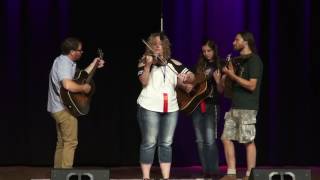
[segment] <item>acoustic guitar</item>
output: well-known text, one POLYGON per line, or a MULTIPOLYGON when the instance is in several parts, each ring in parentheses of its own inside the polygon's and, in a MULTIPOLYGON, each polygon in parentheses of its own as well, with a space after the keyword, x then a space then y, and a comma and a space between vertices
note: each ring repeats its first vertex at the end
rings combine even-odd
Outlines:
POLYGON ((192 113, 202 100, 206 98, 212 90, 212 86, 211 86, 207 84, 206 75, 203 73, 198 73, 196 74, 195 75, 195 81, 192 85, 191 84, 192 88, 191 90, 187 90, 181 86, 177 86, 176 90, 177 94, 177 98, 180 111, 181 111, 186 114, 189 115, 192 113))
MULTIPOLYGON (((231 99, 232 97, 232 80, 228 77, 226 77, 225 83, 224 96, 227 98, 231 99)), ((231 54, 228 54, 225 61, 225 65, 223 66, 228 67, 231 62, 232 64, 231 58, 231 54)))
MULTIPOLYGON (((228 55, 225 61, 225 65, 224 66, 228 67, 230 63, 232 64, 236 75, 242 77, 243 72, 244 74, 244 69, 242 66, 242 64, 246 62, 246 61, 252 57, 252 54, 244 55, 243 55, 236 57, 231 58, 231 54, 228 54, 228 55)), ((231 99, 232 97, 232 90, 233 84, 234 82, 228 77, 227 76, 225 82, 224 95, 225 97, 231 99)))
MULTIPOLYGON (((95 72, 98 66, 98 62, 97 61, 90 73, 89 74, 84 70, 77 71, 73 80, 73 81, 79 84, 83 84, 87 83, 91 85, 91 90, 88 94, 81 92, 74 93, 74 92, 69 91, 62 87, 60 89, 60 96, 64 104, 67 108, 71 114, 72 114, 76 117, 88 114, 90 107, 91 98, 95 90, 95 85, 93 80, 92 79, 95 72)), ((100 59, 103 59, 103 53, 101 49, 100 50, 99 48, 97 52, 100 59)))

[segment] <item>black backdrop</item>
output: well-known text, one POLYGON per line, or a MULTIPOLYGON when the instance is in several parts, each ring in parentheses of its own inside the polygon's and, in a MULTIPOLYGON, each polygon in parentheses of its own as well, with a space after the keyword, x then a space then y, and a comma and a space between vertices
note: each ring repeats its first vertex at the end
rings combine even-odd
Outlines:
POLYGON ((75 165, 130 165, 138 163, 138 152, 140 137, 135 115, 136 99, 141 88, 136 75, 138 58, 144 52, 144 45, 141 38, 146 39, 151 32, 160 31, 160 1, 111 1, 113 3, 88 1, 73 1, 61 2, 48 0, 43 2, 22 1, 20 5, 17 1, 5 1, 1 6, 1 24, 2 30, 1 39, 6 41, 2 46, 1 64, 3 77, 2 83, 9 88, 2 88, 2 92, 0 136, 1 141, 0 160, 0 165, 14 165, 18 164, 35 165, 52 165, 56 134, 54 121, 46 111, 48 84, 48 75, 54 58, 60 54, 60 42, 67 36, 74 36, 80 38, 83 42, 84 55, 78 63, 79 68, 87 66, 96 55, 97 48, 101 48, 104 52, 106 63, 105 68, 97 70, 94 79, 96 86, 96 91, 93 97, 89 116, 79 118, 79 144, 76 154, 75 165))
MULTIPOLYGON (((94 78, 97 88, 94 95, 89 115, 79 118, 79 145, 76 153, 75 166, 90 165, 113 166, 138 165, 140 135, 136 120, 136 100, 141 88, 136 76, 137 60, 144 49, 141 39, 146 37, 152 32, 160 30, 160 22, 161 2, 144 0, 123 2, 70 1, 42 0, 8 0, 0 2, 0 56, 1 74, 0 165, 52 165, 56 134, 54 121, 46 111, 48 83, 48 76, 53 60, 60 52, 59 47, 62 40, 69 35, 79 37, 84 43, 84 54, 79 63, 79 67, 85 67, 96 54, 97 48, 102 48, 105 54, 106 67, 98 70, 94 78)), ((319 121, 318 109, 319 95, 319 61, 318 57, 320 37, 319 33, 319 2, 315 0, 273 1, 265 0, 261 2, 259 23, 261 28, 260 52, 265 66, 261 106, 257 130, 258 165, 319 165, 320 160, 318 143, 319 121)), ((174 164, 179 165, 188 165, 198 163, 191 120, 182 115, 180 116, 174 143, 174 164)), ((175 1, 165 1, 167 13, 165 19, 169 36, 174 43, 173 54, 179 58, 177 39, 184 41, 184 37, 191 38, 189 27, 184 26, 192 14, 188 13, 183 23, 179 23, 179 19, 174 16, 175 11, 179 17, 182 10, 188 11, 193 7, 192 1, 184 1, 180 4, 175 1), (173 28, 181 26, 181 32, 173 28)), ((218 142, 220 152, 221 164, 225 164, 221 144, 218 142)), ((243 165, 245 158, 243 154, 238 156, 243 165)), ((254 4, 250 1, 245 1, 246 6, 254 4)), ((224 29, 219 29, 219 33, 223 34, 224 29)), ((250 18, 246 16, 247 26, 250 18)), ((222 19, 218 24, 226 23, 222 19)), ((189 56, 189 51, 183 54, 189 56)), ((184 42, 183 47, 189 44, 184 42)), ((189 60, 189 65, 194 60, 189 60)))

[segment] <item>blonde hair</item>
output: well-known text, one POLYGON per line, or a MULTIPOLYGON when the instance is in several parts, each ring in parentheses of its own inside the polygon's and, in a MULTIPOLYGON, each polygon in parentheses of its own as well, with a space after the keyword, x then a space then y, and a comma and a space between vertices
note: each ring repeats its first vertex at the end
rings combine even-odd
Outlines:
MULTIPOLYGON (((161 32, 157 33, 153 33, 149 35, 151 36, 148 37, 148 42, 149 44, 153 44, 153 41, 154 43, 156 37, 160 37, 160 39, 162 43, 163 52, 163 56, 165 59, 169 59, 171 56, 171 51, 170 47, 171 45, 169 40, 167 36, 161 32)), ((146 46, 145 54, 152 54, 151 50, 147 47, 146 46)))

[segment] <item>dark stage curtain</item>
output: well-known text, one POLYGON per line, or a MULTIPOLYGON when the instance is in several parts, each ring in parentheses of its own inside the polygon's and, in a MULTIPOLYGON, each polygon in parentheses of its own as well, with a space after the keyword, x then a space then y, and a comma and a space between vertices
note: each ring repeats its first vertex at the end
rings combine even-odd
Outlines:
MULTIPOLYGON (((136 116, 136 100, 141 88, 137 78, 137 60, 145 48, 140 39, 145 38, 152 32, 159 31, 161 11, 163 12, 164 30, 171 40, 173 57, 180 60, 188 66, 194 65, 199 54, 201 42, 204 37, 209 37, 216 41, 222 58, 232 51, 232 42, 236 32, 244 30, 252 31, 256 38, 258 50, 264 64, 264 72, 260 107, 257 128, 258 165, 319 165, 320 159, 317 134, 320 125, 318 116, 319 88, 319 61, 316 55, 319 50, 320 31, 319 26, 320 13, 318 1, 304 0, 279 1, 275 0, 249 1, 188 0, 126 1, 111 2, 47 0, 5 0, 0 2, 0 46, 1 80, 0 157, 0 165, 44 165, 52 166, 56 134, 54 121, 46 111, 49 72, 54 58, 60 54, 60 42, 67 36, 78 36, 84 43, 84 54, 78 65, 84 67, 95 57, 97 48, 102 48, 105 54, 106 67, 97 71, 94 78, 97 89, 94 95, 89 115, 79 118, 79 144, 76 153, 75 166, 115 166, 138 165, 140 136, 136 116)), ((181 113, 174 141, 173 159, 174 165, 199 165, 191 119, 181 113)), ((218 135, 220 137, 224 113, 228 108, 228 100, 223 98, 218 135)), ((239 146, 239 164, 245 164, 245 153, 239 146)), ((224 154, 219 138, 220 163, 224 164, 224 154)))
MULTIPOLYGON (((257 165, 319 165, 320 159, 319 149, 316 145, 320 119, 318 115, 319 91, 318 85, 320 81, 319 66, 317 55, 319 51, 319 2, 308 0, 279 1, 275 0, 265 0, 251 1, 247 0, 239 1, 228 0, 224 1, 214 0, 166 0, 164 6, 164 31, 170 36, 173 46, 173 56, 191 66, 195 64, 201 50, 202 39, 209 37, 217 43, 220 57, 225 58, 230 53, 237 55, 232 48, 232 43, 237 32, 244 31, 250 31, 254 34, 257 45, 258 53, 262 59, 264 67, 260 109, 258 116, 256 144, 257 144, 257 165)), ((195 148, 191 148, 190 152, 193 156, 185 152, 185 148, 180 147, 184 144, 177 140, 176 146, 179 152, 176 157, 178 162, 182 162, 184 158, 193 158, 194 162, 198 161, 195 148)), ((192 126, 189 119, 185 116, 185 120, 181 120, 177 132, 179 139, 185 139, 185 129, 192 133, 192 126)), ((229 109, 229 100, 222 98, 222 104, 218 135, 220 136, 222 132, 224 112, 229 109)), ((237 152, 238 164, 246 165, 244 148, 239 145, 237 152)), ((222 142, 218 140, 221 164, 225 164, 222 142)), ((191 147, 195 147, 193 134, 189 140, 184 141, 191 147)))
POLYGON ((160 15, 161 8, 160 1, 120 1, 116 2, 47 0, 40 1, 32 0, 9 0, 1 2, 0 16, 1 20, 1 78, 2 82, 1 89, 2 99, 1 107, 0 140, 1 144, 0 153, 0 165, 52 165, 56 138, 55 125, 54 121, 46 110, 48 89, 48 77, 54 58, 60 54, 60 43, 68 36, 74 36, 80 38, 83 42, 84 55, 78 63, 79 68, 86 67, 96 55, 97 48, 101 48, 104 52, 106 63, 106 68, 98 69, 94 77, 96 91, 92 98, 91 109, 87 117, 79 117, 79 143, 76 153, 75 166, 88 165, 138 165, 140 134, 136 118, 136 99, 141 89, 137 76, 137 68, 138 60, 144 51, 144 45, 141 39, 146 39, 151 32, 160 31, 160 15))

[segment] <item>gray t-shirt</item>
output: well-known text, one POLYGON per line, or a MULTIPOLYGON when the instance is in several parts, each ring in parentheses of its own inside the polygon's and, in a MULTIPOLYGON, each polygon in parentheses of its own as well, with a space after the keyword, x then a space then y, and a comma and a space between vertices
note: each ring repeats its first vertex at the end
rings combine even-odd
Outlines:
POLYGON ((262 78, 263 68, 263 64, 259 56, 255 54, 253 54, 247 58, 243 58, 242 61, 239 66, 238 69, 240 69, 240 75, 238 74, 241 77, 245 79, 250 80, 251 78, 256 79, 257 79, 257 82, 256 89, 252 92, 244 88, 235 82, 233 85, 232 108, 237 109, 257 110, 259 109, 259 105, 260 87, 262 78))
POLYGON ((67 79, 73 79, 76 71, 76 63, 69 58, 68 56, 64 55, 60 55, 55 59, 51 69, 49 77, 49 81, 48 98, 47 111, 53 113, 58 112, 64 109, 66 109, 65 108, 62 101, 60 97, 60 89, 62 84, 62 80, 67 79))

